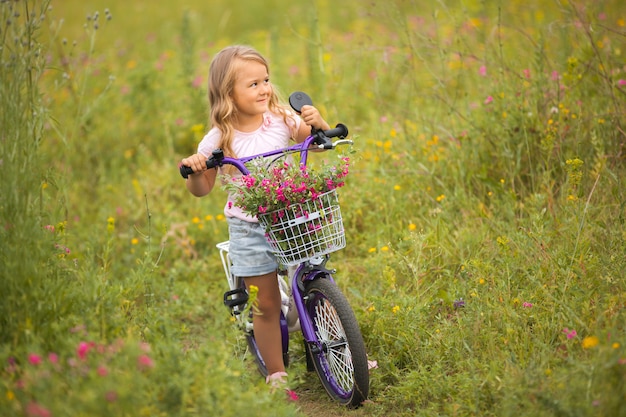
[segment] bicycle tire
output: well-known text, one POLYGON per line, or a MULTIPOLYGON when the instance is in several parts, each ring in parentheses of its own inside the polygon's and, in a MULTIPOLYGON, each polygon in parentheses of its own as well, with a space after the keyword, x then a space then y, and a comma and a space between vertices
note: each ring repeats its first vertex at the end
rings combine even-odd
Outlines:
POLYGON ((307 351, 322 384, 329 396, 334 400, 348 407, 358 407, 367 399, 369 391, 369 373, 366 350, 362 335, 354 313, 345 296, 331 280, 322 278, 305 283, 305 289, 306 311, 312 322, 319 345, 311 344, 307 351))

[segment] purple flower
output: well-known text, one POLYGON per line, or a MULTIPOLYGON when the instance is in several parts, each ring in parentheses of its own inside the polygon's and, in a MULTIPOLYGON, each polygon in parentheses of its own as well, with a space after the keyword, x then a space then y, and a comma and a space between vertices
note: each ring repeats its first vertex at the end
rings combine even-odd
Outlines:
POLYGON ((459 299, 454 301, 453 305, 455 309, 461 308, 465 307, 465 301, 461 298, 459 299))

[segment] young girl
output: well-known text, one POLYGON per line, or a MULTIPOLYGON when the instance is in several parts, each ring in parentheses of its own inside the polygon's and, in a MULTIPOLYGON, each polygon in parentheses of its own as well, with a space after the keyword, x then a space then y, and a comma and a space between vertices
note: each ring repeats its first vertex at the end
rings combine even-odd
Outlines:
MULTIPOLYGON (((200 142, 197 153, 181 160, 182 164, 191 167, 194 172, 187 180, 186 185, 191 194, 199 197, 210 193, 215 184, 217 173, 214 169, 206 170, 206 161, 214 149, 221 148, 226 156, 237 157, 249 156, 288 146, 290 138, 301 143, 311 132, 311 127, 326 130, 330 128, 314 106, 303 106, 299 117, 280 102, 277 93, 270 82, 268 62, 255 50, 246 46, 230 46, 220 51, 214 58, 210 66, 208 87, 212 128, 200 142)), ((224 211, 229 226, 230 244, 229 254, 233 263, 232 273, 243 278, 249 288, 252 284, 258 288, 257 302, 258 312, 253 315, 253 322, 257 344, 268 371, 267 383, 277 386, 287 384, 282 354, 280 323, 281 300, 277 278, 277 262, 264 236, 265 232, 256 218, 248 216, 239 208, 233 205, 229 196, 224 211)), ((241 175, 226 169, 219 172, 231 175, 241 175)))

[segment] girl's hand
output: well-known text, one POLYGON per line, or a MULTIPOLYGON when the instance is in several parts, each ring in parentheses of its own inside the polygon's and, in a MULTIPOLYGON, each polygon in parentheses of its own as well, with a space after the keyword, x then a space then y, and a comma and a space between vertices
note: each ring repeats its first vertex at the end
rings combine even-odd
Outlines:
POLYGON ((301 109, 300 115, 303 121, 309 126, 313 127, 317 129, 326 130, 330 129, 330 127, 327 123, 322 117, 317 108, 313 106, 309 105, 304 105, 301 109))
POLYGON ((195 154, 181 160, 182 164, 193 169, 194 174, 188 176, 186 183, 187 189, 194 195, 200 197, 205 195, 211 192, 214 186, 217 175, 217 169, 208 170, 206 165, 207 157, 201 154, 195 154))
POLYGON ((198 153, 199 154, 194 154, 188 157, 181 160, 182 165, 192 168, 194 174, 196 174, 207 170, 206 163, 207 157, 203 155, 198 153))

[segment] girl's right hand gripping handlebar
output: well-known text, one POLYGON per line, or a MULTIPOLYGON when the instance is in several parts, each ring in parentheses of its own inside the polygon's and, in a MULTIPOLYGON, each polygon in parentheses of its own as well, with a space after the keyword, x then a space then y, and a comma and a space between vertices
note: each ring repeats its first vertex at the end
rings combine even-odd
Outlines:
MULTIPOLYGON (((224 152, 220 149, 216 149, 212 152, 212 156, 207 159, 206 163, 207 169, 215 168, 221 165, 221 162, 224 158, 224 152)), ((180 173, 183 178, 187 179, 189 175, 193 174, 194 172, 192 168, 181 164, 179 166, 180 173)))

